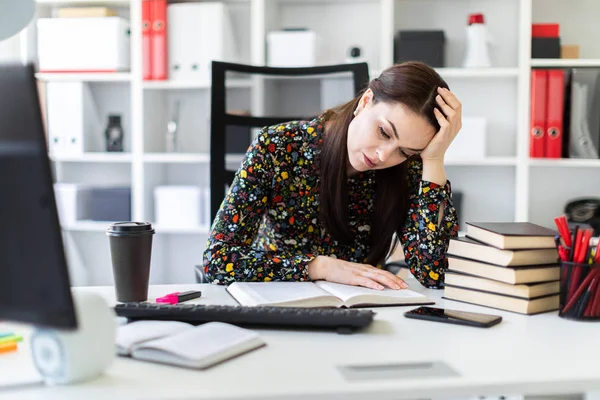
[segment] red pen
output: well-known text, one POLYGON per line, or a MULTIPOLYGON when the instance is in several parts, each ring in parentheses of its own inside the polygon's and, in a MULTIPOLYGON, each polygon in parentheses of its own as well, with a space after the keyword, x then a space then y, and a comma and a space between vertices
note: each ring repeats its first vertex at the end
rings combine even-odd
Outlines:
POLYGON ((201 291, 187 291, 185 292, 176 292, 170 293, 162 297, 157 298, 156 301, 158 303, 177 304, 189 300, 201 297, 201 291))

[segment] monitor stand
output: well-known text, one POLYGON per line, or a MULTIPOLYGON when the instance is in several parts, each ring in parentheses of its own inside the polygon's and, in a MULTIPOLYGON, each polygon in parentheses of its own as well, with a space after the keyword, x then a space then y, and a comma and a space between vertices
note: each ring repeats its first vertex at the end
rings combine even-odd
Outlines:
POLYGON ((78 328, 72 331, 35 327, 31 337, 31 348, 34 365, 46 383, 55 385, 75 383, 93 379, 101 375, 114 359, 116 352, 116 316, 105 300, 99 294, 72 290, 78 328))

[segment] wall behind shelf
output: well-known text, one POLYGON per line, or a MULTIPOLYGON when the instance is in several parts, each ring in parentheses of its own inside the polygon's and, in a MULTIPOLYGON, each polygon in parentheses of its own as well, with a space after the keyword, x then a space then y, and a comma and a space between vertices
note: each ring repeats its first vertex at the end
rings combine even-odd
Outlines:
POLYGON ((518 65, 518 53, 517 49, 519 38, 518 25, 520 0, 493 0, 483 1, 461 0, 448 1, 444 0, 395 0, 395 28, 394 35, 398 29, 440 29, 445 31, 446 39, 446 67, 457 67, 462 66, 466 47, 466 30, 468 13, 483 12, 487 28, 495 43, 490 52, 493 67, 514 67, 518 65))
POLYGON ((266 34, 273 30, 302 27, 314 30, 320 40, 320 64, 343 63, 350 48, 356 46, 360 47, 370 67, 376 69, 380 68, 379 63, 380 34, 379 23, 382 19, 380 1, 364 1, 347 3, 343 2, 322 2, 318 3, 295 1, 291 2, 268 0, 266 4, 267 9, 266 34), (315 10, 318 5, 319 9, 315 10))
POLYGON ((463 104, 463 117, 483 117, 487 118, 486 147, 486 156, 493 157, 516 157, 516 142, 518 129, 517 118, 518 104, 516 100, 517 96, 517 78, 479 78, 473 79, 466 78, 449 78, 445 81, 463 104))
MULTIPOLYGON (((176 102, 180 103, 178 130, 178 139, 179 153, 209 153, 210 149, 210 88, 208 89, 153 90, 144 90, 144 151, 151 153, 156 152, 161 153, 166 151, 166 140, 167 124, 174 115, 176 102)), ((250 88, 232 88, 227 90, 227 110, 250 110, 250 88)))
POLYGON ((599 173, 598 168, 532 167, 531 172, 529 194, 530 192, 529 215, 532 222, 553 228, 553 218, 563 214, 565 206, 568 202, 575 199, 589 197, 600 198, 599 173))
POLYGON ((534 23, 560 23, 560 30, 561 44, 576 44, 580 46, 580 58, 592 58, 596 59, 600 58, 600 47, 598 43, 598 38, 600 35, 600 25, 597 18, 600 14, 600 3, 596 0, 577 0, 573 1, 555 0, 532 0, 532 18, 534 23))
POLYGON ((479 167, 457 166, 446 167, 448 179, 451 183, 453 193, 462 192, 462 203, 459 218, 460 229, 464 231, 465 221, 485 221, 492 222, 513 221, 515 217, 515 168, 508 166, 495 167, 489 166, 479 167))

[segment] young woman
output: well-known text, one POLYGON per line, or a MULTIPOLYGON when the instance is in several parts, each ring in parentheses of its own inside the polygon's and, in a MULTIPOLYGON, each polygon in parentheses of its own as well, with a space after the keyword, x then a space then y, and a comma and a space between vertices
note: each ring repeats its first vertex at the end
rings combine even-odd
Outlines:
POLYGON ((411 272, 423 286, 441 288, 447 263, 446 252, 449 238, 458 234, 457 216, 451 199, 451 188, 444 171, 444 154, 461 127, 461 104, 441 77, 427 65, 417 62, 405 62, 388 68, 358 97, 309 121, 293 121, 263 128, 252 144, 215 218, 204 256, 205 273, 211 283, 226 284, 236 281, 295 281, 324 280, 379 289, 386 287, 400 289, 408 286, 401 278, 380 268, 393 248, 391 239, 398 237, 411 272))

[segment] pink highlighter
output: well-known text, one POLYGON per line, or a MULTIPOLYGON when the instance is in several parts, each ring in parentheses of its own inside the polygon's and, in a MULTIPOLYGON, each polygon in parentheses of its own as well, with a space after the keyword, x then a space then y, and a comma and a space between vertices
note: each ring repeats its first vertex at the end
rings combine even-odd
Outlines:
POLYGON ((175 304, 189 300, 201 297, 201 291, 187 291, 185 292, 178 292, 170 293, 162 297, 157 298, 155 302, 160 303, 175 304))

